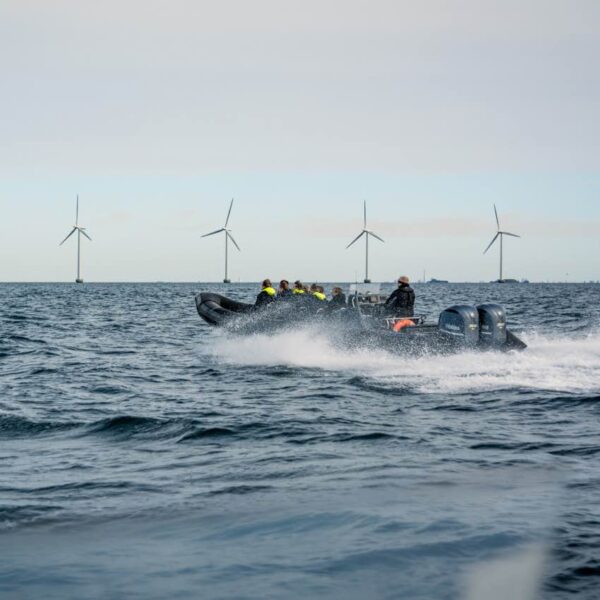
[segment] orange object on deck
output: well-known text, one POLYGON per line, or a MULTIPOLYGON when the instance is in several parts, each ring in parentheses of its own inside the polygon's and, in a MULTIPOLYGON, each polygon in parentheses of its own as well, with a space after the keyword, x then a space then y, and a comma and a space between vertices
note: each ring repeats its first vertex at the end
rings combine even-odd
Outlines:
POLYGON ((394 323, 393 327, 393 331, 398 332, 399 332, 406 327, 410 327, 415 325, 415 324, 412 320, 408 319, 401 319, 394 323))

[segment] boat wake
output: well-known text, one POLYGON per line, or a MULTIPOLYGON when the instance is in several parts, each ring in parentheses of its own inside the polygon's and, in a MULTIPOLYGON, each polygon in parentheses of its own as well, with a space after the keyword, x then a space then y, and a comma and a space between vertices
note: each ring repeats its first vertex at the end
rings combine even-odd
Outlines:
POLYGON ((227 364, 247 366, 284 366, 301 369, 316 369, 346 373, 376 381, 391 387, 395 386, 421 393, 461 394, 511 389, 547 391, 580 394, 600 394, 600 335, 595 334, 584 337, 553 337, 529 333, 523 338, 529 346, 527 352, 490 352, 470 351, 449 355, 427 355, 414 358, 398 355, 376 348, 343 348, 336 341, 335 336, 322 329, 309 327, 272 335, 262 334, 240 337, 218 337, 213 350, 216 359, 227 364))

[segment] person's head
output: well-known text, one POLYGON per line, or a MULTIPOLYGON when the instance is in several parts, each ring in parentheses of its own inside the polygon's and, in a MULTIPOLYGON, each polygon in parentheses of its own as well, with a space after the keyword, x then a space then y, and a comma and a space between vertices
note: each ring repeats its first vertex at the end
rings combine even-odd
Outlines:
POLYGON ((334 287, 332 290, 332 295, 334 296, 338 296, 342 294, 343 292, 341 288, 339 287, 334 287))
POLYGON ((304 287, 301 281, 297 280, 296 282, 295 280, 294 287, 296 289, 303 290, 304 288, 304 287))
POLYGON ((318 287, 314 282, 312 285, 311 283, 310 290, 312 292, 316 292, 318 291, 318 287))
POLYGON ((262 283, 262 287, 263 289, 272 287, 272 284, 270 279, 265 279, 262 283))
POLYGON ((326 293, 325 292, 324 288, 321 286, 316 286, 317 290, 317 292, 321 293, 322 294, 326 293))
POLYGON ((288 290, 289 288, 289 282, 286 280, 281 280, 279 286, 281 290, 288 290))
POLYGON ((410 281, 408 277, 403 275, 404 276, 399 277, 398 282, 398 284, 400 287, 407 286, 409 285, 410 281))

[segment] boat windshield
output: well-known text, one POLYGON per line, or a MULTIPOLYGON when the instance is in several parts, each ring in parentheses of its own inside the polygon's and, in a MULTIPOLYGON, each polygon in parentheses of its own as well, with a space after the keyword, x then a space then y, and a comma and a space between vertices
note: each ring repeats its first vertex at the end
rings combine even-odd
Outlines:
POLYGON ((352 295, 356 294, 357 292, 359 296, 380 295, 381 289, 381 283, 355 283, 350 285, 349 292, 352 295))

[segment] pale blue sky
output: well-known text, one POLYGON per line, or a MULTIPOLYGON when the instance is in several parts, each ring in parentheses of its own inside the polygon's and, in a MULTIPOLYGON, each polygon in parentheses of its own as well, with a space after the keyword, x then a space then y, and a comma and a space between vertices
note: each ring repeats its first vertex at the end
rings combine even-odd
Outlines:
POLYGON ((81 218, 95 241, 84 246, 84 277, 90 281, 222 279, 222 242, 199 236, 222 225, 230 197, 237 198, 231 225, 244 253, 232 255, 231 277, 249 281, 263 276, 345 281, 363 273, 362 248, 343 249, 359 231, 363 199, 367 199, 372 226, 387 242, 372 248, 372 276, 387 281, 403 273, 467 280, 489 280, 497 275, 497 252, 481 254, 495 230, 492 203, 498 204, 503 226, 524 238, 506 240, 506 276, 545 280, 600 279, 600 125, 597 113, 599 99, 600 2, 579 0, 479 1, 472 0, 409 2, 394 1, 206 2, 195 0, 116 2, 5 0, 0 5, 0 280, 73 280, 75 244, 58 247, 73 219, 75 193, 82 197, 81 218))

